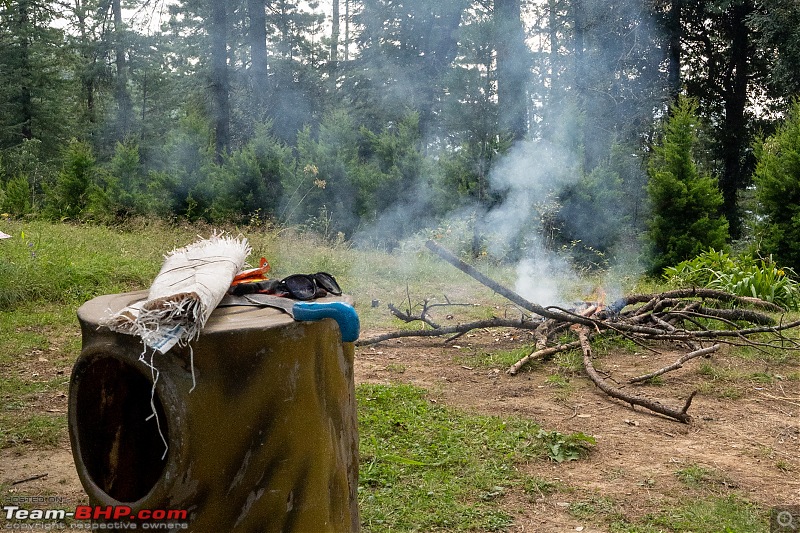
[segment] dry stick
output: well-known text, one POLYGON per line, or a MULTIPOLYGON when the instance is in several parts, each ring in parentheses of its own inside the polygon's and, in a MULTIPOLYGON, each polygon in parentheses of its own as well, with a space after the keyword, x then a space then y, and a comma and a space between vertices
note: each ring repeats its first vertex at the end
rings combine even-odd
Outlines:
POLYGON ((702 306, 698 306, 694 312, 695 312, 707 318, 712 318, 732 324, 732 321, 746 321, 758 325, 775 325, 775 320, 771 317, 759 312, 743 309, 715 309, 702 306))
POLYGON ((507 373, 511 375, 516 375, 522 367, 532 360, 538 358, 542 358, 572 349, 580 347, 581 345, 580 341, 574 341, 570 343, 553 346, 548 348, 540 349, 519 360, 519 361, 507 369, 507 373))
POLYGON ((538 327, 538 323, 527 321, 495 318, 491 319, 427 330, 406 330, 393 332, 380 335, 370 338, 356 341, 355 346, 364 346, 378 343, 387 340, 406 337, 431 337, 448 335, 467 332, 476 329, 498 327, 504 327, 534 330, 538 327))
POLYGON ((700 338, 737 337, 743 337, 760 333, 777 333, 781 331, 792 329, 800 326, 800 320, 783 324, 776 326, 772 326, 754 327, 736 330, 716 330, 690 331, 682 330, 673 334, 655 334, 650 337, 655 340, 683 340, 694 337, 696 340, 700 338))
POLYGON ((687 353, 672 364, 648 374, 632 378, 627 382, 632 383, 636 383, 643 382, 673 370, 681 368, 684 363, 693 358, 710 354, 718 350, 720 346, 718 343, 712 346, 687 353))
POLYGON ((781 401, 800 407, 800 403, 797 403, 797 401, 800 401, 800 398, 781 397, 766 393, 758 392, 759 395, 772 399, 781 401))
POLYGON ((672 333, 676 331, 676 329, 673 325, 654 314, 649 315, 655 323, 665 328, 667 332, 672 333))
POLYGON ((682 298, 693 297, 706 298, 752 306, 767 311, 785 314, 786 310, 775 304, 758 298, 739 296, 722 291, 713 289, 697 288, 687 288, 668 291, 660 294, 648 294, 630 295, 625 297, 626 305, 641 302, 648 302, 654 298, 682 298))
POLYGON ((459 259, 449 251, 431 240, 426 242, 426 247, 438 255, 443 259, 463 272, 469 275, 484 285, 523 308, 538 315, 560 321, 567 320, 591 326, 594 325, 595 321, 580 317, 567 317, 562 314, 552 312, 541 306, 529 301, 521 296, 484 275, 467 263, 459 259))
POLYGON ((655 412, 684 423, 689 423, 691 419, 687 412, 697 391, 694 391, 687 400, 682 410, 679 411, 649 400, 626 394, 619 390, 607 384, 603 378, 596 371, 591 361, 592 355, 591 346, 589 341, 587 328, 582 328, 578 333, 579 339, 583 352, 583 361, 584 367, 588 375, 595 385, 608 395, 612 397, 623 401, 631 405, 638 405, 655 412))
POLYGON ((43 478, 48 476, 48 473, 41 473, 43 474, 38 474, 30 477, 15 481, 11 483, 12 486, 39 479, 43 478))
POLYGON ((392 303, 388 303, 388 308, 393 315, 407 323, 417 321, 421 321, 427 324, 433 328, 437 329, 441 326, 434 322, 428 317, 427 318, 425 309, 424 308, 420 316, 414 316, 408 313, 402 311, 396 307, 392 303))

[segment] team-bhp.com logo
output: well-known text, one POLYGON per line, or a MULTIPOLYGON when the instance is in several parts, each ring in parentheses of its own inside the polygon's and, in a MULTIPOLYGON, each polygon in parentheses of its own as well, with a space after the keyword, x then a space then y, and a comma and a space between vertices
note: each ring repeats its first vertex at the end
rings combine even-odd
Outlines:
POLYGON ((144 529, 169 530, 188 529, 188 510, 170 509, 172 510, 157 509, 153 510, 145 509, 134 511, 130 506, 98 506, 78 505, 73 512, 62 509, 25 509, 15 505, 6 505, 2 507, 3 515, 6 520, 3 529, 14 530, 98 529, 144 529), (68 524, 64 522, 74 520, 68 524))

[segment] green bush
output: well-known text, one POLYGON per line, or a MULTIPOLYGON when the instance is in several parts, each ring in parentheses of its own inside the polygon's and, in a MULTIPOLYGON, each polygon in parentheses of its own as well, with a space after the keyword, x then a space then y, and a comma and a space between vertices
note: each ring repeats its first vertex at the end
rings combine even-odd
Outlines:
POLYGON ((294 167, 291 150, 270 133, 268 126, 261 129, 247 145, 227 155, 221 165, 210 165, 206 179, 210 181, 211 196, 209 217, 212 222, 229 221, 240 222, 260 220, 275 212, 279 199, 282 195, 282 183, 291 173, 294 167))
POLYGON ((797 310, 800 306, 800 287, 793 278, 797 276, 792 269, 779 267, 770 256, 766 258, 754 258, 750 256, 731 257, 728 253, 712 249, 691 260, 684 261, 673 267, 669 267, 664 270, 664 276, 669 282, 682 286, 697 286, 722 290, 738 295, 758 298, 775 303, 787 309, 797 310))
POLYGON ((27 177, 23 175, 17 175, 9 180, 6 186, 4 198, 0 191, 0 210, 15 216, 22 216, 28 214, 32 210, 31 195, 31 188, 27 177))

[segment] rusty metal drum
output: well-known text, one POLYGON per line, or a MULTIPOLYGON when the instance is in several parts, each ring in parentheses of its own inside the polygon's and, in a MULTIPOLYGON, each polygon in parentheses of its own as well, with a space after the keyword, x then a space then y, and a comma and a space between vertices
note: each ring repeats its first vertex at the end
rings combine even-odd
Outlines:
POLYGON ((72 450, 78 474, 93 506, 128 506, 134 515, 141 510, 188 510, 188 530, 203 533, 230 532, 339 532, 360 530, 357 500, 358 442, 353 374, 353 343, 342 341, 338 323, 330 318, 300 323, 276 308, 238 307, 216 308, 199 338, 188 347, 174 347, 164 355, 145 348, 138 337, 114 332, 98 325, 102 318, 146 296, 144 291, 98 297, 79 307, 78 316, 82 332, 82 351, 74 366, 70 382, 68 420, 72 450))

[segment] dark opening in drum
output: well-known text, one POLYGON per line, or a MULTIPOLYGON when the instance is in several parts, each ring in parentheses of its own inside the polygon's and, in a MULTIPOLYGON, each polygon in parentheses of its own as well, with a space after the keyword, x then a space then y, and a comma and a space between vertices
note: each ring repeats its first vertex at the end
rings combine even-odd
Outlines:
POLYGON ((165 466, 167 457, 162 458, 166 447, 161 435, 169 442, 169 430, 161 401, 157 393, 152 397, 157 417, 153 415, 151 404, 152 382, 144 372, 150 372, 147 368, 137 368, 112 356, 100 356, 88 359, 77 381, 74 421, 76 425, 80 456, 92 481, 109 496, 121 502, 134 502, 147 495, 159 479, 165 466))

